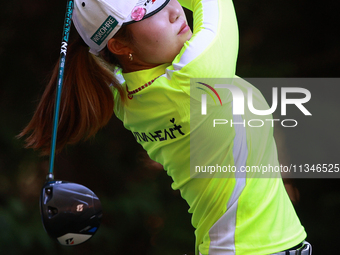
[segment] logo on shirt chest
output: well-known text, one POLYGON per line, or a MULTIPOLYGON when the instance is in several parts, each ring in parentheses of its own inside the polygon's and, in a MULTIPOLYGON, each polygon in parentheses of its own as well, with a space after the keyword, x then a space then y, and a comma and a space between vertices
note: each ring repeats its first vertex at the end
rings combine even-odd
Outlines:
POLYGON ((167 128, 162 129, 151 132, 136 132, 134 131, 132 132, 137 142, 151 142, 164 141, 168 140, 175 139, 181 136, 184 136, 185 134, 182 130, 182 126, 175 123, 175 118, 173 118, 169 120, 171 121, 169 122, 173 123, 173 127, 167 128))

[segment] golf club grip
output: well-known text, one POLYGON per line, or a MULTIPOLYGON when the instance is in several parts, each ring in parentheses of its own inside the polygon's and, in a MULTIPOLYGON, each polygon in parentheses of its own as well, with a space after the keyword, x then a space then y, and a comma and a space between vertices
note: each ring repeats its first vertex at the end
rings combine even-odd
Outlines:
POLYGON ((59 119, 59 113, 61 97, 62 88, 64 75, 64 70, 68 43, 72 20, 72 16, 74 3, 74 0, 67 0, 66 10, 62 38, 60 56, 58 75, 55 103, 55 105, 53 122, 51 142, 50 158, 49 167, 49 173, 47 178, 53 179, 53 172, 55 156, 56 144, 57 138, 57 134, 59 119))

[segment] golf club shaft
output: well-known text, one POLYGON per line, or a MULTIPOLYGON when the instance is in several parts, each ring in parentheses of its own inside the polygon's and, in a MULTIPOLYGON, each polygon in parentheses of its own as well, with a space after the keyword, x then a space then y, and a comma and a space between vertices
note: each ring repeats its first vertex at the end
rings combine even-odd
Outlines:
POLYGON ((61 97, 62 88, 64 75, 64 71, 66 56, 69 37, 71 27, 74 2, 74 0, 68 0, 67 3, 65 17, 62 37, 59 67, 57 85, 54 114, 51 143, 50 157, 49 168, 49 173, 47 177, 49 179, 54 179, 53 175, 55 155, 56 146, 57 138, 57 134, 59 119, 59 113, 61 97))

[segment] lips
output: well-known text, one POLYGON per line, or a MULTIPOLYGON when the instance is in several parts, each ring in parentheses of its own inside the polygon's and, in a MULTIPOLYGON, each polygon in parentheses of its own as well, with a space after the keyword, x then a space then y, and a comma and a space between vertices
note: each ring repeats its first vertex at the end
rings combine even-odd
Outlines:
POLYGON ((189 27, 186 23, 187 22, 183 22, 183 24, 182 24, 178 33, 179 34, 183 34, 187 32, 190 28, 189 27))

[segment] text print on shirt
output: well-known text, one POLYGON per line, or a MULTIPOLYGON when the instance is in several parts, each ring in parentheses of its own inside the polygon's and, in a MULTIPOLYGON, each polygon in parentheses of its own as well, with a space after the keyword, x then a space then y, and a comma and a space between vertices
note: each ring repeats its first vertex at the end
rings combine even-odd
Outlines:
POLYGON ((169 139, 176 139, 178 135, 184 136, 185 134, 182 130, 181 131, 182 127, 181 125, 176 125, 175 122, 175 118, 171 118, 173 119, 170 119, 170 122, 174 124, 174 126, 170 128, 164 128, 163 130, 159 130, 151 132, 132 132, 137 142, 150 142, 161 141, 165 141, 169 139))

